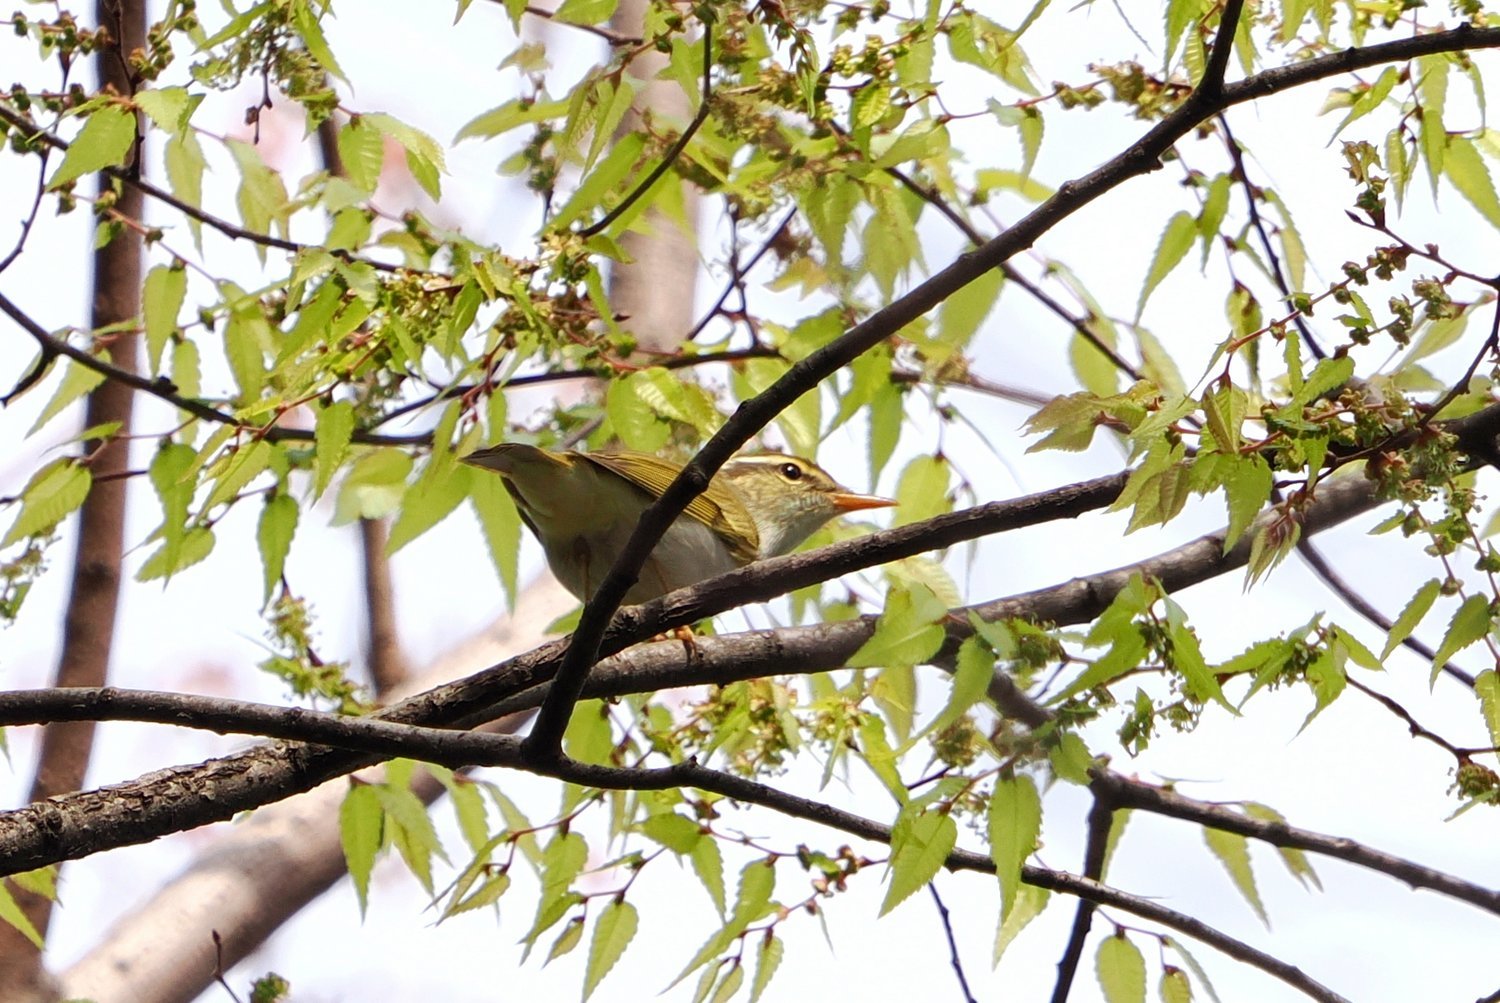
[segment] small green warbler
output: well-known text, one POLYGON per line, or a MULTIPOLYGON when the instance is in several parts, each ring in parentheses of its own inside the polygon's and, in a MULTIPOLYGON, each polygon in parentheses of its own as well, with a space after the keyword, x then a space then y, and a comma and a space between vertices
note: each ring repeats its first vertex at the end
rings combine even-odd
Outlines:
MULTIPOLYGON (((847 491, 812 461, 778 453, 737 457, 727 462, 667 531, 643 567, 638 581, 624 597, 627 604, 643 602, 760 559, 788 553, 828 520, 843 513, 895 505, 889 499, 847 491)), ((541 542, 553 574, 575 597, 587 600, 624 547, 646 507, 663 494, 683 466, 661 457, 628 451, 596 453, 558 452, 518 443, 505 443, 466 455, 465 462, 499 473, 527 525, 541 542)))

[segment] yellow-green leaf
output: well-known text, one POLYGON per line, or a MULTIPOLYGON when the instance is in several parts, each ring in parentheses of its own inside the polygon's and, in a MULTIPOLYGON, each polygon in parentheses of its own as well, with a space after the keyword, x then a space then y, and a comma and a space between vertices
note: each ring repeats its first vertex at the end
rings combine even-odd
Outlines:
POLYGON ((296 501, 287 493, 279 492, 268 497, 261 514, 257 529, 257 540, 263 564, 264 574, 264 592, 263 601, 268 601, 282 575, 286 558, 297 526, 299 511, 296 501))
POLYGON ((22 509, 1 543, 0 548, 7 547, 23 538, 51 531, 65 518, 82 505, 88 494, 92 483, 92 476, 88 468, 79 465, 69 458, 62 458, 44 467, 33 476, 21 494, 22 509))
POLYGON ((987 825, 991 857, 996 866, 996 873, 1001 885, 1002 903, 1002 916, 1008 914, 1014 904, 1019 890, 1022 867, 1035 848, 1041 829, 1042 809, 1040 795, 1032 778, 1025 775, 998 780, 989 805, 987 825))
POLYGON ((1255 882, 1246 838, 1236 833, 1205 827, 1203 831, 1205 842, 1224 867, 1237 888, 1258 917, 1269 927, 1269 920, 1255 882))
POLYGON ((1455 654, 1486 636, 1492 624, 1492 611, 1490 601, 1485 595, 1476 594, 1467 598, 1453 615, 1444 636, 1433 659, 1430 680, 1433 684, 1442 670, 1442 666, 1455 654))
POLYGON ((0 921, 12 926, 24 936, 39 950, 44 948, 44 938, 11 894, 4 881, 0 879, 0 921))
POLYGON ((317 411, 314 432, 316 472, 313 495, 314 500, 321 496, 347 454, 350 445, 355 419, 352 403, 345 401, 337 401, 317 411))
POLYGON ((1140 951, 1122 931, 1101 941, 1096 957, 1096 973, 1107 1003, 1144 1003, 1146 995, 1146 975, 1144 959, 1140 951))
POLYGON ((362 915, 367 909, 370 874, 383 840, 383 827, 384 813, 375 788, 369 784, 354 782, 340 807, 339 822, 341 843, 350 875, 355 887, 362 915))
POLYGON ((136 136, 136 120, 134 114, 122 105, 112 104, 99 108, 89 115, 81 131, 69 146, 60 165, 48 182, 48 189, 55 189, 86 174, 123 164, 132 149, 136 136))
POLYGON ((148 352, 149 370, 153 374, 159 372, 164 349, 172 333, 176 330, 178 313, 184 300, 186 289, 186 270, 175 263, 171 266, 158 266, 152 269, 145 280, 142 297, 145 339, 148 352))
POLYGON ((958 827, 949 813, 934 810, 922 812, 914 817, 905 814, 892 829, 892 852, 889 865, 890 883, 879 913, 883 916, 930 881, 945 864, 956 843, 958 827))
POLYGON ((1412 597, 1394 622, 1389 632, 1387 641, 1380 655, 1381 662, 1385 660, 1415 629, 1434 603, 1441 590, 1441 582, 1435 578, 1423 583, 1412 597))
POLYGON ((1160 240, 1145 279, 1138 301, 1135 318, 1139 321, 1147 301, 1154 290, 1181 261, 1191 248, 1196 236, 1196 220, 1186 212, 1178 212, 1169 220, 1160 240))
POLYGON ((616 898, 607 905, 596 922, 587 964, 582 999, 587 1000, 603 978, 623 954, 638 929, 638 916, 635 907, 631 903, 616 898))

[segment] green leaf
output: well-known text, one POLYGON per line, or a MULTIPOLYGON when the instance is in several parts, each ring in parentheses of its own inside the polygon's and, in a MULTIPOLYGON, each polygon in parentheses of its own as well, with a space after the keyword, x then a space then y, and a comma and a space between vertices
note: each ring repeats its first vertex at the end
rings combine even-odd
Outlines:
POLYGON ((441 199, 439 174, 446 170, 443 148, 431 136, 383 113, 374 113, 363 116, 366 123, 393 139, 405 149, 408 170, 429 197, 436 201, 441 199))
POLYGON ((1264 459, 1257 455, 1237 457, 1223 483, 1229 520, 1224 549, 1226 555, 1249 527, 1269 497, 1274 483, 1273 473, 1264 459))
POLYGON ((136 120, 134 114, 123 105, 109 104, 96 110, 89 115, 78 135, 69 146, 60 165, 48 182, 48 189, 55 189, 86 174, 123 164, 131 151, 136 137, 136 120))
POLYGON ((1379 655, 1382 662, 1412 633, 1429 610, 1441 592, 1441 582, 1434 578, 1423 584, 1411 598, 1390 629, 1386 644, 1379 655))
POLYGON ((480 471, 471 477, 468 498, 478 518, 494 565, 509 602, 513 605, 518 592, 518 562, 522 522, 518 511, 501 478, 480 471))
POLYGON ((1430 685, 1435 683, 1442 670, 1442 666, 1455 654, 1486 636, 1492 624, 1492 611, 1489 599, 1483 595, 1477 594, 1467 598, 1453 615, 1444 636, 1433 659, 1430 680, 1430 685))
POLYGON ((1186 949, 1182 943, 1169 936, 1163 936, 1162 941, 1163 945, 1174 951, 1202 985, 1212 1003, 1222 1003, 1219 998, 1206 972, 1193 956, 1186 949))
POLYGON ((314 499, 320 498, 349 451, 355 421, 353 405, 347 401, 338 401, 317 410, 314 432, 316 473, 313 494, 314 499))
MULTIPOLYGON (((1278 847, 1279 854, 1287 868, 1304 887, 1310 887, 1322 890, 1322 885, 1304 851, 1295 847, 1278 847)), ((1241 806, 1245 813, 1251 817, 1283 826, 1287 825, 1287 820, 1280 812, 1264 804, 1253 802, 1246 802, 1241 806)))
POLYGON ((137 581, 144 582, 160 578, 167 578, 206 559, 214 547, 215 539, 211 530, 204 526, 193 526, 182 535, 179 545, 173 549, 164 544, 142 566, 135 577, 137 581))
POLYGON ((224 454, 213 466, 215 483, 203 505, 201 512, 205 513, 219 505, 232 503, 237 497, 239 492, 270 465, 273 447, 262 438, 224 454))
POLYGON ((50 532, 65 518, 82 505, 88 494, 92 483, 92 476, 88 468, 77 464, 70 458, 61 458, 38 470, 21 493, 22 509, 1 543, 0 548, 7 547, 23 538, 50 532))
POLYGON ((722 854, 717 839, 705 838, 698 841, 693 847, 689 855, 696 874, 704 886, 720 916, 724 914, 727 907, 722 854))
POLYGON ((1476 677, 1474 689, 1480 701, 1482 713, 1490 735, 1492 745, 1500 746, 1500 678, 1494 670, 1485 670, 1476 677))
POLYGON ((203 95, 193 95, 183 87, 172 86, 162 88, 137 90, 132 99, 136 106, 146 113, 155 125, 170 134, 177 134, 187 125, 192 113, 202 101, 203 95))
POLYGON ((951 724, 984 698, 993 675, 995 659, 975 637, 965 638, 960 647, 953 672, 951 692, 948 703, 942 711, 924 731, 928 733, 940 731, 951 724))
POLYGON ((553 15, 553 19, 567 23, 583 25, 598 25, 610 19, 613 15, 618 4, 618 0, 564 0, 553 15))
POLYGON ((1461 136, 1450 136, 1444 156, 1443 171, 1456 188, 1480 213, 1494 227, 1500 227, 1500 200, 1489 172, 1473 141, 1461 136))
POLYGON ((383 828, 384 814, 376 789, 371 785, 354 781, 341 805, 339 815, 340 837, 348 869, 355 887, 362 915, 367 911, 369 881, 375 860, 383 841, 383 828))
POLYGON ((1146 975, 1144 959, 1140 951, 1122 931, 1101 941, 1096 957, 1096 973, 1107 1003, 1144 1003, 1146 995, 1146 975))
POLYGON ((1139 322, 1147 301, 1153 291, 1182 260, 1191 248, 1196 236, 1197 226, 1193 217, 1185 212, 1177 212, 1169 221, 1163 233, 1150 266, 1138 301, 1135 319, 1139 322))
POLYGON ((186 287, 186 270, 175 263, 171 266, 158 266, 152 269, 146 278, 143 289, 143 316, 150 373, 159 373, 163 353, 168 340, 177 327, 177 317, 185 297, 186 287))
POLYGON ((1158 990, 1162 1003, 1191 1003, 1192 997, 1191 984, 1186 973, 1182 970, 1171 966, 1165 966, 1163 971, 1158 990))
POLYGON ((894 588, 888 593, 886 605, 871 636, 845 663, 851 667, 914 666, 923 662, 937 651, 943 642, 944 630, 940 623, 948 611, 929 589, 914 584, 908 589, 894 588))
POLYGON ((552 961, 569 953, 581 943, 586 920, 583 916, 575 916, 568 921, 562 932, 555 940, 542 966, 545 968, 552 961))
MULTIPOLYGON (((313 0, 298 0, 292 6, 293 22, 296 30, 307 50, 313 57, 321 68, 334 77, 347 82, 347 78, 335 59, 322 30, 318 15, 313 8, 313 0)), ((327 10, 330 6, 323 2, 320 6, 327 10)))
MULTIPOLYGON (((200 144, 194 132, 185 128, 165 144, 164 157, 168 178, 174 195, 195 208, 202 205, 202 179, 206 166, 206 161, 200 144)), ((194 237, 194 242, 201 249, 202 222, 189 216, 187 223, 194 237)))
POLYGON ((1024 775, 997 781, 989 806, 987 828, 991 854, 1001 886, 1003 918, 1013 908, 1021 883, 1022 868, 1026 860, 1035 850, 1041 829, 1042 809, 1040 795, 1032 778, 1024 775))
POLYGON ((285 561, 299 519, 299 508, 294 498, 282 491, 268 497, 262 511, 257 530, 257 540, 263 564, 264 574, 264 589, 263 602, 268 601, 282 575, 285 561))
POLYGON ((758 943, 756 958, 756 969, 751 989, 750 1003, 754 1003, 761 998, 783 958, 784 952, 784 943, 768 930, 766 935, 758 943))
POLYGON ((582 999, 587 1000, 602 979, 617 962, 636 933, 638 926, 638 916, 634 905, 621 899, 614 899, 607 905, 596 922, 587 964, 582 999))
POLYGON ((1012 907, 999 923, 992 958, 992 965, 998 965, 1008 947, 1029 923, 1044 911, 1051 895, 1047 890, 1023 883, 1019 888, 1012 907))
POLYGON ((893 526, 920 522, 952 510, 952 502, 948 495, 951 469, 946 460, 936 455, 919 455, 911 460, 903 470, 896 490, 897 511, 893 526))
POLYGON ((44 949, 44 940, 42 935, 16 901, 4 882, 0 879, 0 921, 8 924, 18 931, 39 950, 44 949))
POLYGON ((1056 744, 1048 750, 1049 761, 1056 776, 1065 781, 1080 785, 1087 785, 1090 781, 1089 770, 1094 764, 1094 757, 1081 737, 1074 732, 1068 731, 1059 736, 1056 744))
POLYGON ((43 409, 26 435, 32 436, 71 404, 103 383, 106 377, 102 374, 69 359, 63 368, 63 377, 55 394, 43 409))
POLYGON ((667 988, 675 986, 690 974, 723 952, 748 926, 772 910, 771 900, 775 879, 775 862, 766 858, 749 862, 741 871, 737 901, 733 912, 725 926, 711 935, 667 988))
POLYGON ((383 136, 380 131, 364 123, 362 117, 354 117, 339 130, 337 143, 341 161, 348 179, 366 194, 373 193, 378 183, 383 166, 384 150, 383 136))
POLYGON ((335 506, 334 524, 350 523, 357 518, 383 518, 395 510, 406 492, 406 478, 412 466, 411 457, 403 451, 389 447, 381 447, 366 454, 359 459, 343 480, 335 506))
POLYGON ((1244 898, 1264 924, 1269 928, 1269 920, 1255 883, 1246 838, 1236 833, 1205 827, 1203 831, 1206 844, 1219 860, 1244 898))
POLYGON ((1443 173, 1444 159, 1449 137, 1443 119, 1447 90, 1449 63, 1447 55, 1439 54, 1418 58, 1419 134, 1420 149, 1427 166, 1434 196, 1437 194, 1438 180, 1443 173))
POLYGON ((892 829, 891 854, 889 866, 890 883, 879 913, 883 916, 933 879, 946 862, 956 843, 958 829, 950 813, 933 810, 920 813, 913 817, 904 813, 892 829))
POLYGON ((445 855, 425 804, 407 787, 397 787, 390 783, 382 785, 372 785, 384 810, 392 842, 413 875, 430 895, 433 891, 432 872, 432 858, 445 859, 445 855))

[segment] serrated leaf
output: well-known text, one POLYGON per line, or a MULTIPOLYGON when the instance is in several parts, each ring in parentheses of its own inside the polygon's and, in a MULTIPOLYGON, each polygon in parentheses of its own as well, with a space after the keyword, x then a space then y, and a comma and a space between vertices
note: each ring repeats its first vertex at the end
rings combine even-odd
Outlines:
POLYGON ((757 949, 755 975, 751 985, 750 1003, 756 1003, 761 997, 782 961, 784 953, 784 943, 769 932, 761 940, 757 949))
POLYGON ((722 854, 717 840, 710 838, 698 840, 691 850, 689 856, 698 877, 713 902, 718 913, 723 916, 727 907, 722 854))
POLYGON ((314 432, 316 473, 313 495, 314 499, 320 498, 348 453, 355 421, 353 406, 349 401, 338 401, 317 410, 314 432))
POLYGON ((213 465, 217 470, 214 485, 203 505, 202 512, 206 513, 218 505, 232 503, 236 498, 239 492, 270 465, 273 447, 264 438, 234 450, 213 465))
POLYGON ((771 908, 770 902, 775 880, 775 869, 773 861, 762 859, 751 861, 741 871, 736 905, 727 923, 719 930, 714 932, 667 988, 675 986, 694 971, 723 952, 748 925, 764 916, 771 908))
POLYGON ((99 108, 89 115, 78 135, 69 146, 60 165, 48 182, 48 189, 55 189, 86 174, 122 165, 128 157, 136 139, 136 118, 130 110, 120 105, 112 104, 99 108))
POLYGON ((922 455, 913 458, 902 471, 896 492, 897 510, 893 525, 903 525, 923 521, 951 510, 952 504, 948 494, 951 472, 951 468, 945 459, 934 455, 922 455))
POLYGON ((585 918, 581 916, 575 916, 566 923, 563 930, 554 941, 542 966, 544 968, 552 961, 569 953, 581 943, 583 932, 585 928, 585 918))
POLYGON ((257 541, 262 560, 264 573, 264 589, 263 602, 269 600, 282 575, 286 558, 298 523, 299 509, 295 499, 285 493, 278 493, 267 498, 257 528, 257 541))
POLYGON ((470 479, 468 498, 479 520, 492 560, 509 603, 513 606, 517 595, 518 562, 522 522, 518 511, 501 478, 497 476, 488 476, 481 471, 470 479))
POLYGON ((603 978, 617 962, 636 933, 638 926, 638 916, 635 907, 630 903, 616 898, 607 905, 596 922, 587 964, 582 999, 586 1001, 603 978))
POLYGON ((384 143, 382 133, 365 123, 362 118, 354 117, 340 129, 337 142, 341 161, 348 179, 366 194, 373 193, 378 183, 383 165, 384 143))
POLYGON ((965 638, 961 645, 954 666, 950 696, 947 704, 943 710, 924 731, 929 733, 939 731, 951 724, 984 698, 993 676, 995 659, 975 637, 965 638))
POLYGON ((372 787, 376 792, 386 816, 392 841, 410 871, 430 896, 433 892, 432 869, 432 858, 447 859, 424 803, 408 788, 385 784, 372 787))
POLYGON ((1444 636, 1433 659, 1429 685, 1435 684, 1437 677, 1441 674, 1443 665, 1455 654, 1486 636, 1492 624, 1492 613, 1490 601, 1485 595, 1476 594, 1467 598, 1453 615, 1444 636))
POLYGON ((150 271, 143 286, 142 298, 144 329, 150 373, 159 373, 165 347, 171 335, 177 328, 177 318, 185 297, 186 287, 186 270, 175 265, 157 266, 150 271))
POLYGON ((950 813, 934 810, 900 818, 892 831, 888 890, 879 912, 882 917, 932 880, 945 864, 956 843, 958 829, 950 813))
POLYGON ((931 591, 922 586, 913 584, 909 589, 894 588, 888 593, 885 607, 870 637, 845 663, 851 667, 914 666, 923 662, 939 649, 945 636, 941 622, 948 611, 931 591))
POLYGON ((1500 678, 1494 670, 1485 670, 1476 677, 1474 689, 1480 701, 1483 715, 1493 745, 1500 746, 1500 678))
MULTIPOLYGON (((1311 887, 1322 890, 1321 882, 1303 850, 1295 847, 1278 847, 1279 854, 1287 868, 1304 887, 1311 887)), ((1272 822, 1285 826, 1288 820, 1281 813, 1266 805, 1254 802, 1247 802, 1241 806, 1246 814, 1259 820, 1272 822)))
POLYGON ((1106 1000, 1110 1003, 1144 1003, 1146 995, 1146 980, 1145 961, 1140 951, 1124 932, 1120 932, 1102 940, 1096 956, 1096 973, 1106 1000))
POLYGON ((92 475, 88 469, 64 457, 44 467, 34 475, 21 494, 22 509, 1 543, 0 548, 7 547, 21 539, 49 531, 84 503, 92 483, 92 475))
POLYGON ((372 785, 353 782, 340 807, 339 820, 341 843, 348 869, 355 887, 362 915, 367 911, 369 881, 375 860, 383 841, 383 827, 384 813, 377 793, 372 785))
POLYGON ((1187 212, 1177 212, 1168 222, 1159 241, 1156 251, 1148 270, 1138 301, 1135 318, 1139 322, 1147 301, 1154 290, 1184 258, 1195 240, 1197 228, 1195 219, 1187 212))
POLYGON ((987 826, 991 855, 1001 887, 1003 918, 1012 909, 1021 884, 1020 879, 1023 864, 1035 849, 1041 828, 1042 809, 1040 796, 1033 779, 1025 775, 997 781, 989 806, 987 826))
POLYGON ((26 434, 29 438, 70 405, 100 385, 106 378, 103 374, 69 359, 64 366, 62 379, 55 394, 49 401, 26 434))
MULTIPOLYGON (((292 5, 293 23, 307 50, 323 70, 340 80, 347 82, 347 77, 339 66, 328 44, 317 15, 313 8, 313 0, 302 0, 292 5)), ((327 11, 328 6, 320 4, 327 11)))
POLYGON ((1224 867, 1236 887, 1258 917, 1269 928, 1269 920, 1255 882, 1246 838, 1238 834, 1205 827, 1203 831, 1206 844, 1224 867))
POLYGON ((1029 923, 1044 911, 1051 895, 1046 889, 1024 884, 1019 889, 1011 909, 998 924, 991 966, 998 966, 1007 948, 1029 923))
POLYGON ((1382 662, 1412 633, 1429 610, 1440 593, 1441 582, 1434 578, 1423 584, 1414 594, 1397 618, 1390 629, 1386 643, 1380 655, 1382 662))

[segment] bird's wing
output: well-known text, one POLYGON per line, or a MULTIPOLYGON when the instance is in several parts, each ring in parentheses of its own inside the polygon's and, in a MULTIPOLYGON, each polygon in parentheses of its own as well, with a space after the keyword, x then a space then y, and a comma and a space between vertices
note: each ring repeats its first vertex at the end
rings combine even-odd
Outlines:
MULTIPOLYGON (((710 484, 708 490, 696 497, 685 509, 685 514, 707 526, 723 539, 737 563, 748 564, 758 558, 760 545, 757 525, 744 504, 732 490, 717 484, 710 484)), ((582 457, 638 486, 653 499, 661 496, 675 479, 680 469, 676 465, 656 457, 638 454, 580 453, 582 457)))

